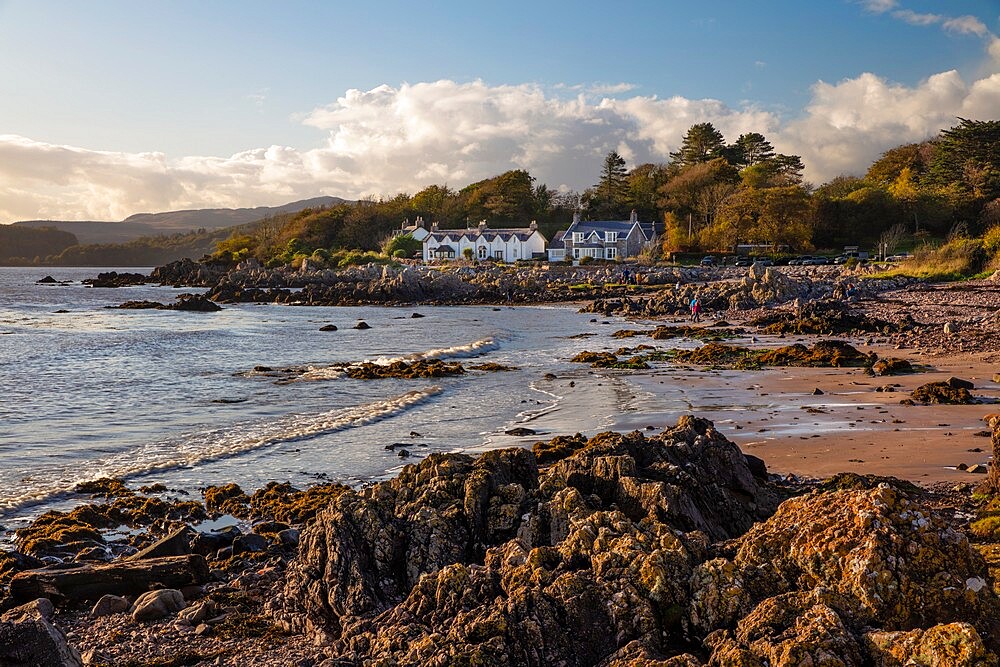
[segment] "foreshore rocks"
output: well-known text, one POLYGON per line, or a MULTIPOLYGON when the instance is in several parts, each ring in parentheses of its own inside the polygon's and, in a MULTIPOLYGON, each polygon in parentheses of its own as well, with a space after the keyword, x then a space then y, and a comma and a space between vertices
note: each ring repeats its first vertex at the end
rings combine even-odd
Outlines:
POLYGON ((196 312, 216 312, 223 309, 209 299, 201 295, 183 294, 178 296, 173 304, 165 304, 158 302, 144 300, 140 301, 128 301, 116 307, 119 309, 133 310, 144 309, 170 310, 196 312))
POLYGON ((402 471, 400 478, 339 496, 303 533, 298 558, 290 565, 283 593, 269 607, 282 626, 310 633, 340 665, 428 664, 535 665, 897 665, 917 654, 928 664, 996 664, 1000 611, 984 562, 965 537, 921 501, 912 486, 889 483, 813 493, 778 503, 782 491, 752 471, 747 459, 708 422, 684 416, 676 427, 654 437, 611 433, 547 448, 555 462, 541 470, 527 450, 496 450, 476 459, 463 455, 435 455, 402 471))
POLYGON ((110 271, 101 273, 95 278, 82 280, 82 284, 88 285, 92 287, 99 287, 112 288, 146 284, 155 280, 149 276, 143 274, 135 273, 110 271))
MULTIPOLYGON (((277 482, 249 495, 233 484, 205 489, 207 511, 253 517, 252 533, 231 528, 209 533, 178 526, 143 552, 102 566, 78 563, 21 572, 13 581, 6 605, 31 602, 0 617, 0 663, 6 657, 6 636, 27 642, 12 664, 82 664, 53 619, 72 617, 70 638, 84 653, 86 664, 147 664, 183 649, 189 664, 217 659, 226 664, 286 664, 403 665, 731 666, 802 665, 998 665, 1000 606, 987 565, 952 517, 934 510, 919 487, 891 479, 843 475, 824 485, 786 485, 719 433, 709 421, 686 416, 658 435, 607 432, 591 438, 564 435, 531 447, 493 450, 480 456, 437 453, 403 469, 397 478, 357 489, 328 484, 301 491, 277 482), (134 644, 119 644, 109 632, 124 625, 134 644)), ((135 495, 117 480, 96 480, 80 488, 118 501, 135 495)))
POLYGON ((399 478, 362 491, 345 493, 304 531, 298 558, 289 569, 284 598, 275 604, 276 617, 289 627, 306 629, 333 642, 333 653, 362 665, 375 656, 399 664, 446 664, 447 659, 492 664, 596 664, 633 640, 642 640, 657 652, 667 643, 686 642, 679 612, 688 602, 687 580, 695 563, 704 559, 710 540, 734 537, 774 510, 778 495, 754 475, 740 451, 703 420, 682 418, 677 427, 655 438, 609 433, 593 438, 586 447, 539 474, 533 455, 524 449, 496 450, 476 459, 463 455, 435 455, 403 471, 399 478))

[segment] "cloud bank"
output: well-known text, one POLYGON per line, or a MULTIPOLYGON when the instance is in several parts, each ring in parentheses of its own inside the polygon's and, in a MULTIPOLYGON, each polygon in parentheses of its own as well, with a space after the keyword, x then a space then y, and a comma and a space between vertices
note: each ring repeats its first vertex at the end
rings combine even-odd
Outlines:
MULTIPOLYGON (((717 100, 631 95, 628 84, 546 88, 532 84, 492 86, 480 81, 462 83, 446 80, 348 91, 332 103, 302 115, 302 122, 324 132, 324 142, 306 151, 276 145, 244 151, 228 157, 191 156, 173 159, 159 153, 126 153, 88 150, 11 135, 0 135, 0 223, 29 218, 118 220, 137 212, 186 208, 272 205, 325 193, 353 198, 369 194, 411 193, 436 182, 458 187, 512 168, 523 168, 551 187, 582 189, 597 181, 602 156, 615 149, 632 164, 666 161, 692 123, 710 121, 731 141, 745 131, 764 133, 780 152, 802 155, 808 179, 818 184, 842 173, 861 173, 886 149, 902 143, 923 140, 956 123, 956 117, 994 119, 1000 106, 1000 72, 967 83, 956 71, 946 71, 910 87, 894 83, 869 73, 835 83, 816 82, 810 102, 799 116, 790 120, 755 106, 732 108, 717 100)), ((990 35, 989 53, 1000 52, 1000 43, 990 35)))

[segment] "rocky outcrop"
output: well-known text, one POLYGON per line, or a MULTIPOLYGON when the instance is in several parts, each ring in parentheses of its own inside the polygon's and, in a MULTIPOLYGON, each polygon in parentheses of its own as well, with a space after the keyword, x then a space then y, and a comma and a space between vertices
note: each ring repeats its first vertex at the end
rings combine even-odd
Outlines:
POLYGON ((170 304, 165 304, 158 302, 145 300, 137 301, 128 301, 116 307, 120 309, 147 309, 172 310, 198 312, 216 312, 222 309, 221 307, 209 299, 201 295, 184 294, 177 296, 175 303, 170 304))
POLYGON ((704 421, 683 417, 677 427, 650 439, 638 433, 601 435, 539 474, 532 453, 518 449, 493 451, 475 459, 462 455, 432 455, 418 465, 406 467, 399 478, 362 491, 345 493, 303 532, 298 559, 291 565, 284 597, 274 605, 275 615, 287 626, 306 629, 334 642, 335 653, 351 661, 377 655, 400 664, 444 664, 449 661, 504 665, 623 663, 624 655, 664 656, 689 642, 681 612, 689 603, 688 581, 694 566, 705 558, 709 540, 734 537, 774 510, 777 498, 763 480, 753 476, 741 452, 704 421))
POLYGON ((138 273, 134 273, 110 271, 101 273, 95 278, 81 280, 82 284, 88 285, 92 287, 99 287, 112 288, 139 285, 154 281, 151 277, 138 273))
POLYGON ((903 665, 908 656, 921 656, 922 664, 995 664, 1000 609, 983 562, 964 536, 922 503, 913 487, 885 482, 834 491, 819 491, 778 504, 776 492, 746 458, 706 421, 685 417, 673 428, 655 437, 612 433, 539 447, 554 462, 540 471, 526 450, 498 450, 475 459, 462 455, 436 455, 405 469, 399 478, 359 491, 345 491, 303 531, 299 557, 291 564, 283 595, 270 608, 281 625, 306 630, 328 644, 327 653, 341 664, 624 665, 903 665))

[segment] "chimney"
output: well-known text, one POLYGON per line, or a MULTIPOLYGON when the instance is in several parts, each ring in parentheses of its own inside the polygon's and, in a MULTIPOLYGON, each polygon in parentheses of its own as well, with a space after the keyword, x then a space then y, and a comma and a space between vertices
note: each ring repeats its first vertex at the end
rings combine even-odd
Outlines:
POLYGON ((538 229, 537 221, 533 220, 532 220, 529 226, 529 229, 533 231, 538 229))
POLYGON ((438 230, 438 222, 432 222, 431 227, 431 231, 433 232, 437 232, 438 230))
POLYGON ((573 223, 579 223, 580 221, 580 212, 581 211, 578 210, 574 211, 573 219, 573 223))
POLYGON ((630 217, 630 223, 634 223, 638 222, 637 212, 634 208, 631 212, 630 217))
POLYGON ((478 228, 479 231, 485 231, 487 228, 487 221, 482 219, 479 223, 478 228))
POLYGON ((401 229, 405 230, 409 225, 409 221, 406 217, 402 223, 401 228, 401 229))
POLYGON ((416 218, 416 223, 415 223, 418 228, 424 228, 424 221, 421 215, 416 218))

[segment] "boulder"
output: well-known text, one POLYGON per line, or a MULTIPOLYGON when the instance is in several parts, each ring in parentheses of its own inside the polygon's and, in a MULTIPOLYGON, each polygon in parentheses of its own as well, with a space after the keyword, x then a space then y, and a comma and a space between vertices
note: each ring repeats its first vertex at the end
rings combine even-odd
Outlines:
POLYGON ((128 611, 131 605, 124 597, 108 594, 106 594, 99 599, 90 612, 90 617, 95 618, 128 611))
POLYGON ((871 663, 877 667, 902 667, 906 665, 973 665, 981 667, 994 667, 998 664, 997 656, 986 649, 981 637, 974 627, 966 623, 948 623, 927 628, 908 631, 874 631, 864 634, 864 644, 871 657, 871 663))
POLYGON ((175 589, 161 589, 148 592, 142 595, 136 600, 131 609, 132 619, 138 621, 147 621, 160 619, 185 608, 186 604, 182 593, 175 589))
POLYGON ((51 622, 54 611, 52 604, 46 599, 39 599, 8 611, 0 617, 0 665, 32 667, 82 667, 83 663, 79 652, 68 644, 64 633, 51 622))

